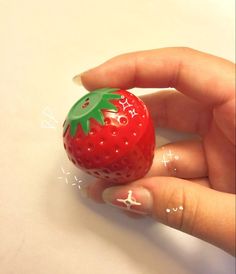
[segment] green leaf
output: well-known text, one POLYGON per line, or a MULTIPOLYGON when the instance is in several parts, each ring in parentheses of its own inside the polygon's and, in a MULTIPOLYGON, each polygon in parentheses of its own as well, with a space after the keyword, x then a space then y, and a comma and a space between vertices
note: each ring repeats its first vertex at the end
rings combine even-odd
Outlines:
POLYGON ((102 110, 105 110, 114 112, 118 111, 117 107, 110 101, 112 100, 119 100, 121 97, 121 95, 113 92, 120 90, 116 88, 103 88, 94 91, 84 96, 74 104, 68 114, 64 127, 64 133, 70 124, 70 134, 73 138, 75 136, 79 124, 81 124, 82 129, 86 135, 90 130, 90 119, 92 118, 102 125, 104 125, 104 118, 102 110))

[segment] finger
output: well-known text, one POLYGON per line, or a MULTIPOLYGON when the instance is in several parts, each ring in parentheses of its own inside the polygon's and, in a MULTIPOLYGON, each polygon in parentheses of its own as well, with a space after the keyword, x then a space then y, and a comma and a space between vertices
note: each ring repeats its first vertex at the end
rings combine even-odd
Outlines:
MULTIPOLYGON (((113 186, 117 186, 117 183, 113 183, 106 181, 96 180, 95 182, 91 183, 86 187, 84 196, 92 200, 97 203, 104 203, 102 196, 103 191, 108 188, 113 186)), ((206 176, 205 178, 200 178, 190 179, 187 181, 206 187, 210 187, 209 179, 206 176)))
POLYGON ((150 170, 147 175, 148 177, 155 176, 171 176, 181 178, 187 178, 185 179, 195 178, 208 177, 208 172, 207 163, 205 157, 204 149, 201 141, 195 140, 189 141, 182 141, 168 144, 157 149, 155 155, 152 166, 150 170))
MULTIPOLYGON (((200 141, 193 140, 191 141, 184 141, 173 143, 168 144, 156 150, 156 151, 152 166, 146 177, 161 176, 171 176, 180 178, 191 179, 198 179, 194 181, 200 184, 209 186, 208 181, 200 179, 201 178, 207 177, 208 172, 207 165, 202 144, 200 141)), ((93 184, 91 184, 87 190, 89 197, 93 199, 94 201, 99 203, 103 202, 101 195, 104 189, 118 184, 110 182, 98 180, 93 184)))
POLYGON ((207 131, 212 118, 211 109, 196 101, 191 99, 183 94, 174 90, 165 90, 142 96, 140 97, 144 102, 148 108, 151 114, 156 127, 169 128, 184 132, 189 132, 204 135, 207 131))
POLYGON ((124 209, 137 214, 147 214, 152 216, 159 221, 167 225, 209 242, 219 247, 232 254, 234 253, 235 243, 235 196, 231 194, 219 192, 190 182, 185 180, 171 177, 152 177, 137 181, 128 185, 117 186, 106 189, 103 193, 103 198, 105 202, 119 208, 124 209))
POLYGON ((209 178, 207 177, 203 177, 205 178, 199 178, 191 179, 187 180, 193 183, 197 184, 201 186, 211 188, 210 181, 209 183, 209 178))
POLYGON ((119 56, 112 59, 98 67, 90 70, 80 75, 81 80, 83 84, 87 89, 92 90, 103 87, 118 87, 122 88, 145 87, 173 87, 190 97, 206 104, 213 105, 220 104, 234 97, 235 78, 234 71, 234 65, 230 62, 220 58, 194 50, 186 48, 166 48, 154 50, 132 53, 119 56))
MULTIPOLYGON (((209 187, 210 186, 208 178, 199 178, 195 179, 191 179, 190 181, 194 183, 196 183, 200 185, 205 187, 209 187)), ((130 211, 124 210, 123 211, 124 213, 131 218, 136 219, 140 219, 146 217, 147 215, 142 214, 138 214, 130 211)), ((104 202, 102 198, 102 192, 98 193, 96 193, 97 198, 98 197, 98 195, 100 200, 103 204, 104 202)), ((104 184, 104 189, 103 189, 104 191, 107 187, 106 188, 104 184)), ((100 190, 101 192, 101 187, 100 190)))

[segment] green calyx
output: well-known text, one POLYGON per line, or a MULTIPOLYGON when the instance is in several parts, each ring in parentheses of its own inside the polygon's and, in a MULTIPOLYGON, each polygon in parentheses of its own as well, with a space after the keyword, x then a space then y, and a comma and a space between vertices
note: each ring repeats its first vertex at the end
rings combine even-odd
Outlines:
POLYGON ((121 95, 113 93, 111 93, 120 89, 114 88, 105 88, 101 89, 98 89, 84 96, 74 104, 69 112, 64 125, 64 134, 70 124, 70 135, 74 137, 76 133, 79 124, 81 124, 82 129, 86 135, 88 134, 90 129, 90 119, 92 118, 102 125, 104 125, 104 118, 102 110, 106 110, 110 111, 117 112, 118 110, 116 106, 110 102, 110 100, 119 99, 121 98, 121 95))

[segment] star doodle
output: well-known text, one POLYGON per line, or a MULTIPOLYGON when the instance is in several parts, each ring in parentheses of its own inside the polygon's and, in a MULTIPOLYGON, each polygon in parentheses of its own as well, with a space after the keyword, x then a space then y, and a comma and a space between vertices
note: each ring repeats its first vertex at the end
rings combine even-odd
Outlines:
POLYGON ((132 196, 132 190, 129 190, 128 193, 128 197, 125 199, 117 199, 118 202, 121 202, 125 204, 128 210, 130 210, 131 206, 134 205, 141 205, 141 203, 136 201, 137 200, 133 197, 132 196))
POLYGON ((174 155, 171 150, 168 150, 168 153, 166 155, 172 159, 172 158, 174 155))
POLYGON ((167 164, 168 162, 169 164, 170 160, 166 159, 165 154, 163 154, 162 159, 162 161, 161 161, 164 165, 166 168, 167 164))
POLYGON ((70 174, 70 172, 66 172, 64 168, 62 167, 61 166, 61 170, 63 174, 64 175, 57 178, 60 180, 65 179, 65 183, 68 184, 69 182, 68 181, 68 177, 66 176, 70 174))
MULTIPOLYGON (((162 161, 161 161, 164 165, 166 168, 169 163, 170 165, 170 162, 178 161, 180 158, 181 157, 175 154, 174 154, 169 148, 167 153, 163 153, 162 157, 162 161)), ((177 169, 175 168, 173 170, 175 174, 177 171, 177 169)), ((164 147, 161 148, 164 149, 164 147)))
POLYGON ((42 128, 55 129, 58 124, 58 122, 54 116, 53 112, 49 107, 45 107, 42 111, 42 114, 44 117, 43 121, 42 119, 41 126, 42 128))
POLYGON ((132 118, 138 115, 138 114, 135 109, 131 109, 133 110, 129 110, 129 114, 130 113, 132 118))
POLYGON ((81 183, 82 183, 84 182, 80 179, 78 179, 78 178, 75 174, 74 176, 74 180, 76 181, 72 182, 72 186, 77 186, 80 190, 81 188, 81 183))
POLYGON ((123 111, 127 110, 125 109, 132 106, 133 106, 133 105, 129 103, 127 98, 126 97, 123 103, 120 99, 119 102, 122 106, 123 111))
POLYGON ((65 184, 69 185, 69 184, 73 187, 77 187, 79 191, 81 191, 85 188, 86 184, 86 182, 79 178, 78 177, 77 175, 71 174, 71 172, 67 171, 62 167, 61 168, 62 176, 60 176, 56 177, 60 180, 65 182, 65 184))

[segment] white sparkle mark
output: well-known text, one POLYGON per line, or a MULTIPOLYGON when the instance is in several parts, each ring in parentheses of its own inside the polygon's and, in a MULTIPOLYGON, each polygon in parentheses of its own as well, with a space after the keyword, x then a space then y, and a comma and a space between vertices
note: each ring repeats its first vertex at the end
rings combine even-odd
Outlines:
POLYGON ((171 211, 168 207, 166 210, 167 213, 170 213, 171 211))
POLYGON ((58 176, 57 178, 60 180, 65 180, 63 181, 67 184, 71 184, 72 186, 76 186, 80 189, 84 188, 83 187, 83 185, 80 185, 84 183, 81 179, 78 178, 78 176, 71 174, 72 173, 67 171, 62 167, 60 168, 63 175, 64 176, 58 176))
POLYGON ((168 153, 166 154, 169 158, 173 159, 172 158, 174 155, 171 150, 168 150, 168 153))
POLYGON ((128 193, 128 197, 125 199, 118 199, 116 200, 125 204, 128 210, 130 210, 131 206, 134 205, 141 205, 141 203, 137 202, 135 198, 132 197, 132 190, 129 190, 128 193))
POLYGON ((61 167, 62 173, 65 174, 70 174, 70 172, 66 172, 63 167, 61 167))
POLYGON ((81 188, 80 182, 81 183, 83 182, 81 181, 83 180, 79 179, 78 178, 75 174, 74 176, 75 182, 71 184, 73 185, 71 186, 76 186, 77 185, 80 190, 81 188))
POLYGON ((165 168, 167 165, 167 163, 171 162, 170 161, 166 159, 164 154, 163 153, 162 160, 161 162, 164 163, 165 168))
POLYGON ((135 109, 131 109, 133 110, 129 110, 129 114, 130 113, 132 118, 138 115, 138 114, 135 109))
POLYGON ((183 206, 179 206, 179 210, 183 211, 182 210, 184 209, 183 206))
POLYGON ((175 160, 179 160, 180 157, 177 155, 175 155, 174 158, 175 160))
POLYGON ((127 98, 126 97, 123 103, 120 99, 119 102, 122 106, 123 110, 124 112, 126 108, 133 106, 133 105, 129 103, 127 98))
POLYGON ((66 170, 62 167, 61 166, 61 170, 63 174, 63 176, 56 177, 60 180, 64 179, 66 184, 69 184, 68 177, 66 176, 70 174, 70 172, 64 171, 66 170))
POLYGON ((45 107, 42 111, 42 115, 44 116, 44 120, 41 122, 41 126, 42 128, 46 128, 55 129, 58 123, 58 122, 54 116, 53 112, 52 111, 49 107, 45 107))
POLYGON ((179 208, 172 208, 172 209, 175 213, 178 209, 179 208))

